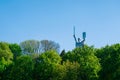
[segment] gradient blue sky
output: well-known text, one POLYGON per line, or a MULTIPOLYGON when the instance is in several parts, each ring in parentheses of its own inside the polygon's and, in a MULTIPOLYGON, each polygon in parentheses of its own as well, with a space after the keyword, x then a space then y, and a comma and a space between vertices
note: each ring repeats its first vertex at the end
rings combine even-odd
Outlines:
POLYGON ((25 40, 33 39, 38 40, 42 40, 46 39, 54 41, 59 43, 61 47, 61 51, 63 49, 68 50, 66 51, 71 50, 75 47, 74 43, 73 34, 73 26, 77 27, 76 28, 76 36, 81 38, 82 37, 82 33, 84 30, 87 34, 86 42, 85 43, 89 45, 93 45, 98 48, 99 48, 108 44, 110 45, 112 44, 119 43, 120 41, 120 0, 0 0, 0 41, 3 41, 11 43, 19 43, 25 40))

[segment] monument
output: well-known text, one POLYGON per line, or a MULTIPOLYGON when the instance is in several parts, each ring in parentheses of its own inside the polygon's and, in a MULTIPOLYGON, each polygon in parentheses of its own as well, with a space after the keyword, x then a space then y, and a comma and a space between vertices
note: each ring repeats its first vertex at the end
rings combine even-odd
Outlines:
POLYGON ((75 27, 73 27, 73 36, 75 40, 75 46, 78 47, 83 47, 84 45, 85 40, 86 36, 86 32, 83 32, 82 35, 83 39, 82 41, 79 37, 78 40, 76 39, 75 32, 75 27))

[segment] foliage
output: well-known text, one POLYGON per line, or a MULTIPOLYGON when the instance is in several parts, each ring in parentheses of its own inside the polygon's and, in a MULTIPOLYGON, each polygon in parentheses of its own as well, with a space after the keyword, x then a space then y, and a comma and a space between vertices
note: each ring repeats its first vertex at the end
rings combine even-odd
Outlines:
POLYGON ((99 61, 99 60, 95 55, 95 51, 93 47, 84 46, 84 47, 74 49, 74 50, 70 52, 70 51, 63 56, 63 59, 64 61, 69 60, 72 62, 77 61, 80 65, 80 78, 84 80, 94 80, 95 78, 95 80, 99 78, 97 77, 99 77, 97 73, 100 71, 101 67, 99 61))
POLYGON ((85 45, 84 47, 76 48, 71 51, 65 52, 65 50, 62 51, 61 54, 58 53, 59 49, 59 45, 56 43, 51 41, 45 40, 40 41, 32 40, 28 40, 23 42, 22 43, 21 41, 20 46, 17 44, 11 44, 3 42, 0 42, 0 80, 120 80, 120 44, 116 44, 109 46, 108 45, 104 47, 97 49, 92 46, 89 46, 85 45), (26 54, 21 54, 22 52, 26 54))
POLYGON ((12 53, 13 53, 14 59, 15 61, 17 57, 21 55, 22 55, 22 51, 19 45, 17 44, 9 44, 9 47, 12 53))
POLYGON ((39 50, 40 42, 36 40, 27 40, 22 42, 21 41, 20 46, 24 54, 38 53, 39 53, 39 50))
POLYGON ((44 52, 51 50, 57 50, 55 51, 59 52, 59 48, 60 48, 59 44, 53 41, 45 40, 43 40, 40 42, 41 46, 41 51, 44 52))
POLYGON ((9 50, 9 45, 8 44, 4 42, 0 42, 0 72, 4 70, 8 65, 12 63, 13 55, 10 49, 9 50))
POLYGON ((56 67, 61 61, 61 59, 59 55, 57 55, 59 54, 52 50, 50 51, 49 51, 42 53, 36 61, 37 61, 35 67, 36 67, 34 71, 35 71, 35 75, 34 75, 36 80, 52 80, 52 79, 54 75, 53 76, 54 73, 53 72, 56 67))
POLYGON ((79 79, 79 75, 80 71, 79 73, 80 69, 80 64, 77 62, 71 62, 68 60, 64 62, 63 61, 63 65, 65 68, 65 72, 66 74, 63 80, 78 80, 79 79))
POLYGON ((57 50, 55 51, 59 52, 59 48, 60 48, 59 44, 53 41, 47 40, 38 41, 36 40, 27 40, 22 42, 21 41, 20 46, 21 48, 23 53, 26 54, 40 53, 41 53, 51 50, 57 50))
POLYGON ((61 51, 60 55, 62 58, 65 54, 66 53, 65 50, 62 50, 62 53, 61 51))
POLYGON ((9 46, 8 43, 2 42, 0 42, 0 79, 4 76, 3 73, 7 68, 10 64, 12 64, 13 55, 10 49, 9 50, 9 46))
POLYGON ((105 80, 119 80, 120 78, 117 76, 120 76, 119 72, 120 74, 120 66, 119 68, 120 64, 120 44, 113 44, 115 45, 108 46, 108 45, 102 48, 97 50, 97 57, 101 59, 100 62, 102 66, 102 69, 100 73, 100 79, 105 80))
POLYGON ((23 55, 23 56, 18 57, 15 63, 12 68, 12 69, 10 73, 10 80, 32 80, 32 73, 34 68, 34 64, 31 57, 27 55, 23 55))

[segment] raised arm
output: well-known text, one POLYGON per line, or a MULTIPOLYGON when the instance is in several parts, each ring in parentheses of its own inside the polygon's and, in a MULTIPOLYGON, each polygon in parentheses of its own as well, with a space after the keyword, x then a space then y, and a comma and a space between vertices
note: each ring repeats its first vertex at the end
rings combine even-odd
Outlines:
POLYGON ((77 41, 77 40, 74 34, 73 36, 75 40, 76 43, 77 41))

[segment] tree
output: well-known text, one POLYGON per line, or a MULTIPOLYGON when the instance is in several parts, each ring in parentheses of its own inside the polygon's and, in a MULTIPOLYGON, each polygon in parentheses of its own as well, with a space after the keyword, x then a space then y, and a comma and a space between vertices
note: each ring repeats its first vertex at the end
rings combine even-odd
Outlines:
POLYGON ((8 65, 12 63, 13 55, 10 49, 9 50, 9 45, 8 44, 4 42, 0 42, 0 71, 4 70, 8 65), (4 67, 3 68, 3 66, 4 66, 4 67))
MULTIPOLYGON (((49 51, 42 53, 36 61, 37 61, 35 65, 34 75, 34 79, 37 80, 55 80, 55 75, 53 75, 57 72, 53 72, 57 70, 56 68, 58 67, 55 67, 59 65, 61 61, 61 56, 60 58, 59 54, 52 50, 50 51, 49 51)), ((58 71, 60 69, 59 67, 58 71)))
POLYGON ((32 77, 33 74, 32 73, 34 68, 34 64, 31 57, 28 55, 25 55, 18 57, 16 61, 15 60, 15 64, 14 64, 10 73, 10 77, 9 75, 10 79, 8 80, 32 80, 33 76, 32 77))
POLYGON ((79 73, 80 69, 80 64, 77 62, 71 62, 68 60, 64 62, 63 61, 63 65, 65 68, 65 73, 66 73, 63 79, 64 80, 78 80, 79 79, 79 75, 80 71, 79 73))
POLYGON ((41 44, 41 48, 40 46, 42 52, 45 52, 51 50, 57 50, 55 51, 59 52, 59 48, 60 48, 59 44, 53 41, 45 40, 43 40, 39 43, 41 44))
POLYGON ((9 44, 4 42, 0 42, 0 80, 3 76, 3 73, 10 64, 12 64, 13 55, 10 49, 9 48, 9 44))
POLYGON ((62 50, 62 53, 61 51, 60 55, 62 58, 65 54, 66 53, 65 50, 62 50))
POLYGON ((28 40, 21 42, 20 45, 21 48, 23 53, 25 54, 38 53, 39 53, 40 42, 36 40, 28 40))
POLYGON ((72 62, 74 62, 74 61, 79 63, 80 65, 80 72, 79 75, 80 73, 80 78, 78 79, 87 80, 94 80, 98 79, 99 75, 98 77, 98 72, 100 71, 101 67, 99 61, 99 60, 95 55, 95 51, 93 47, 89 47, 85 45, 85 46, 80 48, 76 48, 72 51, 70 51, 63 56, 63 60, 65 61, 68 60, 72 62))
POLYGON ((66 67, 65 65, 57 64, 55 66, 54 64, 53 71, 53 75, 51 80, 65 80, 66 76, 66 70, 67 72, 66 67))
POLYGON ((21 48, 23 53, 26 54, 40 53, 41 53, 51 50, 57 50, 55 51, 59 52, 59 48, 60 48, 59 44, 54 42, 55 41, 44 40, 40 41, 34 40, 28 40, 21 42, 20 45, 21 48))
POLYGON ((22 55, 22 51, 19 45, 17 44, 9 44, 9 47, 13 54, 14 58, 15 61, 17 57, 21 55, 22 55))
POLYGON ((120 74, 120 44, 113 44, 115 45, 108 46, 108 45, 100 49, 97 49, 97 54, 96 54, 99 59, 100 57, 100 62, 102 66, 102 68, 100 72, 100 79, 103 80, 119 80, 120 79, 119 75, 120 76, 119 72, 120 74))

